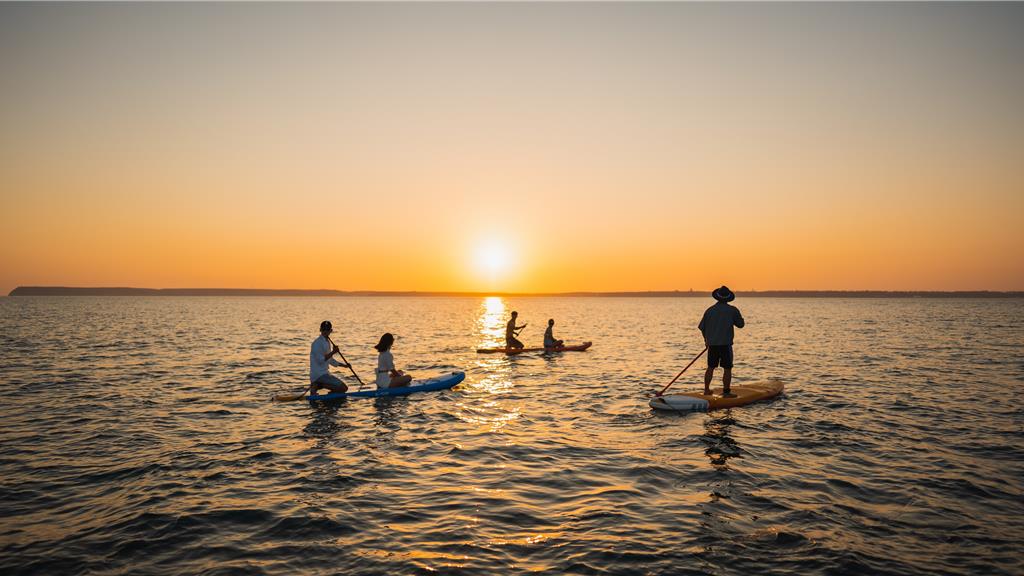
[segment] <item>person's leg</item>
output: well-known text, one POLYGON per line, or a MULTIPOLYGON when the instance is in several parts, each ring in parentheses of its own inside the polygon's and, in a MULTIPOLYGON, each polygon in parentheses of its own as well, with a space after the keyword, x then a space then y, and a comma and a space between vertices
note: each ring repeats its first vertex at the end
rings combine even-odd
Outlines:
POLYGON ((320 389, 328 387, 324 384, 325 380, 325 377, 329 377, 331 374, 326 374, 318 378, 313 383, 309 384, 309 396, 314 396, 318 394, 320 389))
POLYGON ((392 376, 389 388, 395 388, 408 386, 411 382, 412 378, 409 374, 404 374, 400 376, 392 376))
POLYGON ((733 362, 732 346, 728 346, 722 353, 721 364, 724 370, 723 381, 723 395, 731 395, 731 386, 733 362))
POLYGON ((511 346, 509 347, 519 349, 524 348, 524 344, 516 338, 512 338, 511 341, 511 346))
POLYGON ((338 378, 330 374, 326 374, 317 379, 315 385, 319 388, 326 388, 332 392, 345 393, 349 388, 338 378))
POLYGON ((710 385, 712 381, 714 370, 720 364, 719 349, 717 346, 708 346, 707 358, 708 364, 705 374, 704 383, 704 395, 710 395, 711 393, 710 385))

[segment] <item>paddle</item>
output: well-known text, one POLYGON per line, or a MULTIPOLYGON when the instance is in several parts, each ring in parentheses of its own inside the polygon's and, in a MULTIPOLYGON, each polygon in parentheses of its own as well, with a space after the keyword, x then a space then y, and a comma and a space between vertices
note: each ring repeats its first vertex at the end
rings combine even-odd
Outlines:
POLYGON ((680 371, 675 378, 659 392, 655 395, 659 397, 663 395, 665 391, 674 384, 677 379, 691 366, 708 350, 706 346, 687 366, 680 371))
POLYGON ((306 393, 308 390, 308 385, 303 392, 295 394, 279 394, 272 397, 273 401, 281 402, 285 402, 297 400, 304 398, 306 393))
MULTIPOLYGON (((339 350, 338 354, 349 368, 355 378, 356 378, 360 385, 359 390, 361 390, 364 384, 363 382, 353 369, 351 365, 344 356, 339 350)), ((328 336, 328 341, 334 346, 333 341, 328 336)))

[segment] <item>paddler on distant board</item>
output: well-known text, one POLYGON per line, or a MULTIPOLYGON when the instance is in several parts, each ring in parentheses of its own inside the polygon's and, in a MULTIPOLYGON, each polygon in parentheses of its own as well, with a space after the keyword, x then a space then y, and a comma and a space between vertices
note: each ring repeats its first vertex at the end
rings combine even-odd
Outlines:
POLYGON ((511 318, 508 322, 506 328, 506 348, 515 349, 520 349, 524 347, 524 344, 516 338, 521 330, 526 327, 526 323, 520 326, 516 325, 518 314, 515 310, 511 314, 511 318))
POLYGON ((554 319, 549 319, 547 327, 544 334, 544 348, 554 348, 563 347, 564 341, 559 339, 555 339, 553 335, 553 327, 555 322, 554 319))
POLYGON ((310 395, 316 395, 319 389, 325 388, 333 392, 346 392, 348 388, 341 380, 329 372, 329 366, 352 368, 349 364, 335 360, 333 356, 340 353, 339 348, 330 341, 330 334, 334 331, 331 322, 325 320, 320 325, 320 336, 312 342, 310 356, 310 395))
POLYGON ((704 338, 708 352, 708 366, 705 373, 704 384, 704 395, 711 395, 710 385, 712 381, 715 368, 720 366, 724 369, 723 382, 723 397, 735 397, 731 392, 731 382, 732 376, 734 327, 743 328, 745 323, 739 309, 727 303, 735 299, 735 294, 724 285, 712 292, 712 296, 717 302, 706 310, 698 326, 704 338))

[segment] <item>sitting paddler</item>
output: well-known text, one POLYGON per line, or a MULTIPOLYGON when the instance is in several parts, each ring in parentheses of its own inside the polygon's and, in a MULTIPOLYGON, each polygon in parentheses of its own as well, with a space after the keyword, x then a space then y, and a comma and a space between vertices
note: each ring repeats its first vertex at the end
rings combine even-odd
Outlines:
POLYGON ((717 302, 706 310, 698 326, 704 338, 708 352, 708 366, 705 373, 704 384, 704 395, 711 395, 710 386, 715 368, 720 366, 724 369, 723 382, 723 397, 735 397, 731 392, 731 380, 733 364, 733 349, 734 327, 743 328, 745 323, 740 311, 735 307, 727 303, 736 297, 725 285, 713 291, 712 296, 717 302))
POLYGON ((333 344, 330 338, 333 328, 330 321, 325 320, 320 325, 320 336, 312 342, 310 354, 310 395, 316 395, 319 389, 325 388, 333 392, 346 392, 348 388, 340 379, 329 372, 329 365, 341 367, 350 367, 349 364, 335 360, 333 356, 340 353, 338 346, 333 344))
POLYGON ((563 346, 564 342, 563 340, 555 339, 553 336, 553 327, 555 323, 553 319, 549 319, 547 327, 544 334, 544 348, 555 348, 563 346))
POLYGON ((378 344, 374 347, 378 352, 378 363, 376 373, 376 383, 378 389, 396 388, 407 386, 411 383, 412 377, 400 370, 395 369, 393 356, 390 350, 393 345, 395 338, 391 333, 384 333, 380 339, 378 344))
POLYGON ((516 338, 521 330, 526 327, 526 323, 520 326, 516 326, 516 320, 518 316, 518 312, 514 310, 511 314, 511 318, 508 322, 506 328, 506 348, 513 349, 513 348, 518 349, 524 348, 524 344, 516 338))

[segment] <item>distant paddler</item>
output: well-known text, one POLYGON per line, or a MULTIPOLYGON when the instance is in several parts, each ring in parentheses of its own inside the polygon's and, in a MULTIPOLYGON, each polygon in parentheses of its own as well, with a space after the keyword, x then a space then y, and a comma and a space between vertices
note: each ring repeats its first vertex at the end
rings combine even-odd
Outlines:
POLYGON ((524 347, 524 344, 516 338, 522 329, 526 327, 526 323, 520 326, 515 325, 518 315, 518 311, 513 311, 511 314, 511 318, 508 322, 506 328, 506 348, 511 349, 520 349, 524 347))
POLYGON ((312 342, 310 354, 310 395, 316 395, 319 389, 325 388, 333 392, 345 392, 349 389, 340 379, 329 372, 329 366, 352 368, 347 362, 339 362, 332 357, 340 352, 338 346, 333 343, 330 338, 333 328, 330 321, 325 320, 320 325, 320 336, 312 342))
POLYGON ((743 328, 745 323, 740 311, 735 307, 727 304, 736 297, 725 285, 713 291, 712 296, 717 302, 706 310, 698 326, 704 338, 708 352, 708 366, 705 373, 704 384, 704 395, 711 395, 710 386, 715 368, 720 366, 724 369, 723 382, 723 397, 734 397, 731 393, 731 382, 733 363, 733 349, 734 327, 743 328))
POLYGON ((563 347, 564 341, 559 339, 555 339, 553 335, 553 327, 555 323, 554 319, 549 319, 547 327, 544 334, 544 348, 554 348, 563 347))

